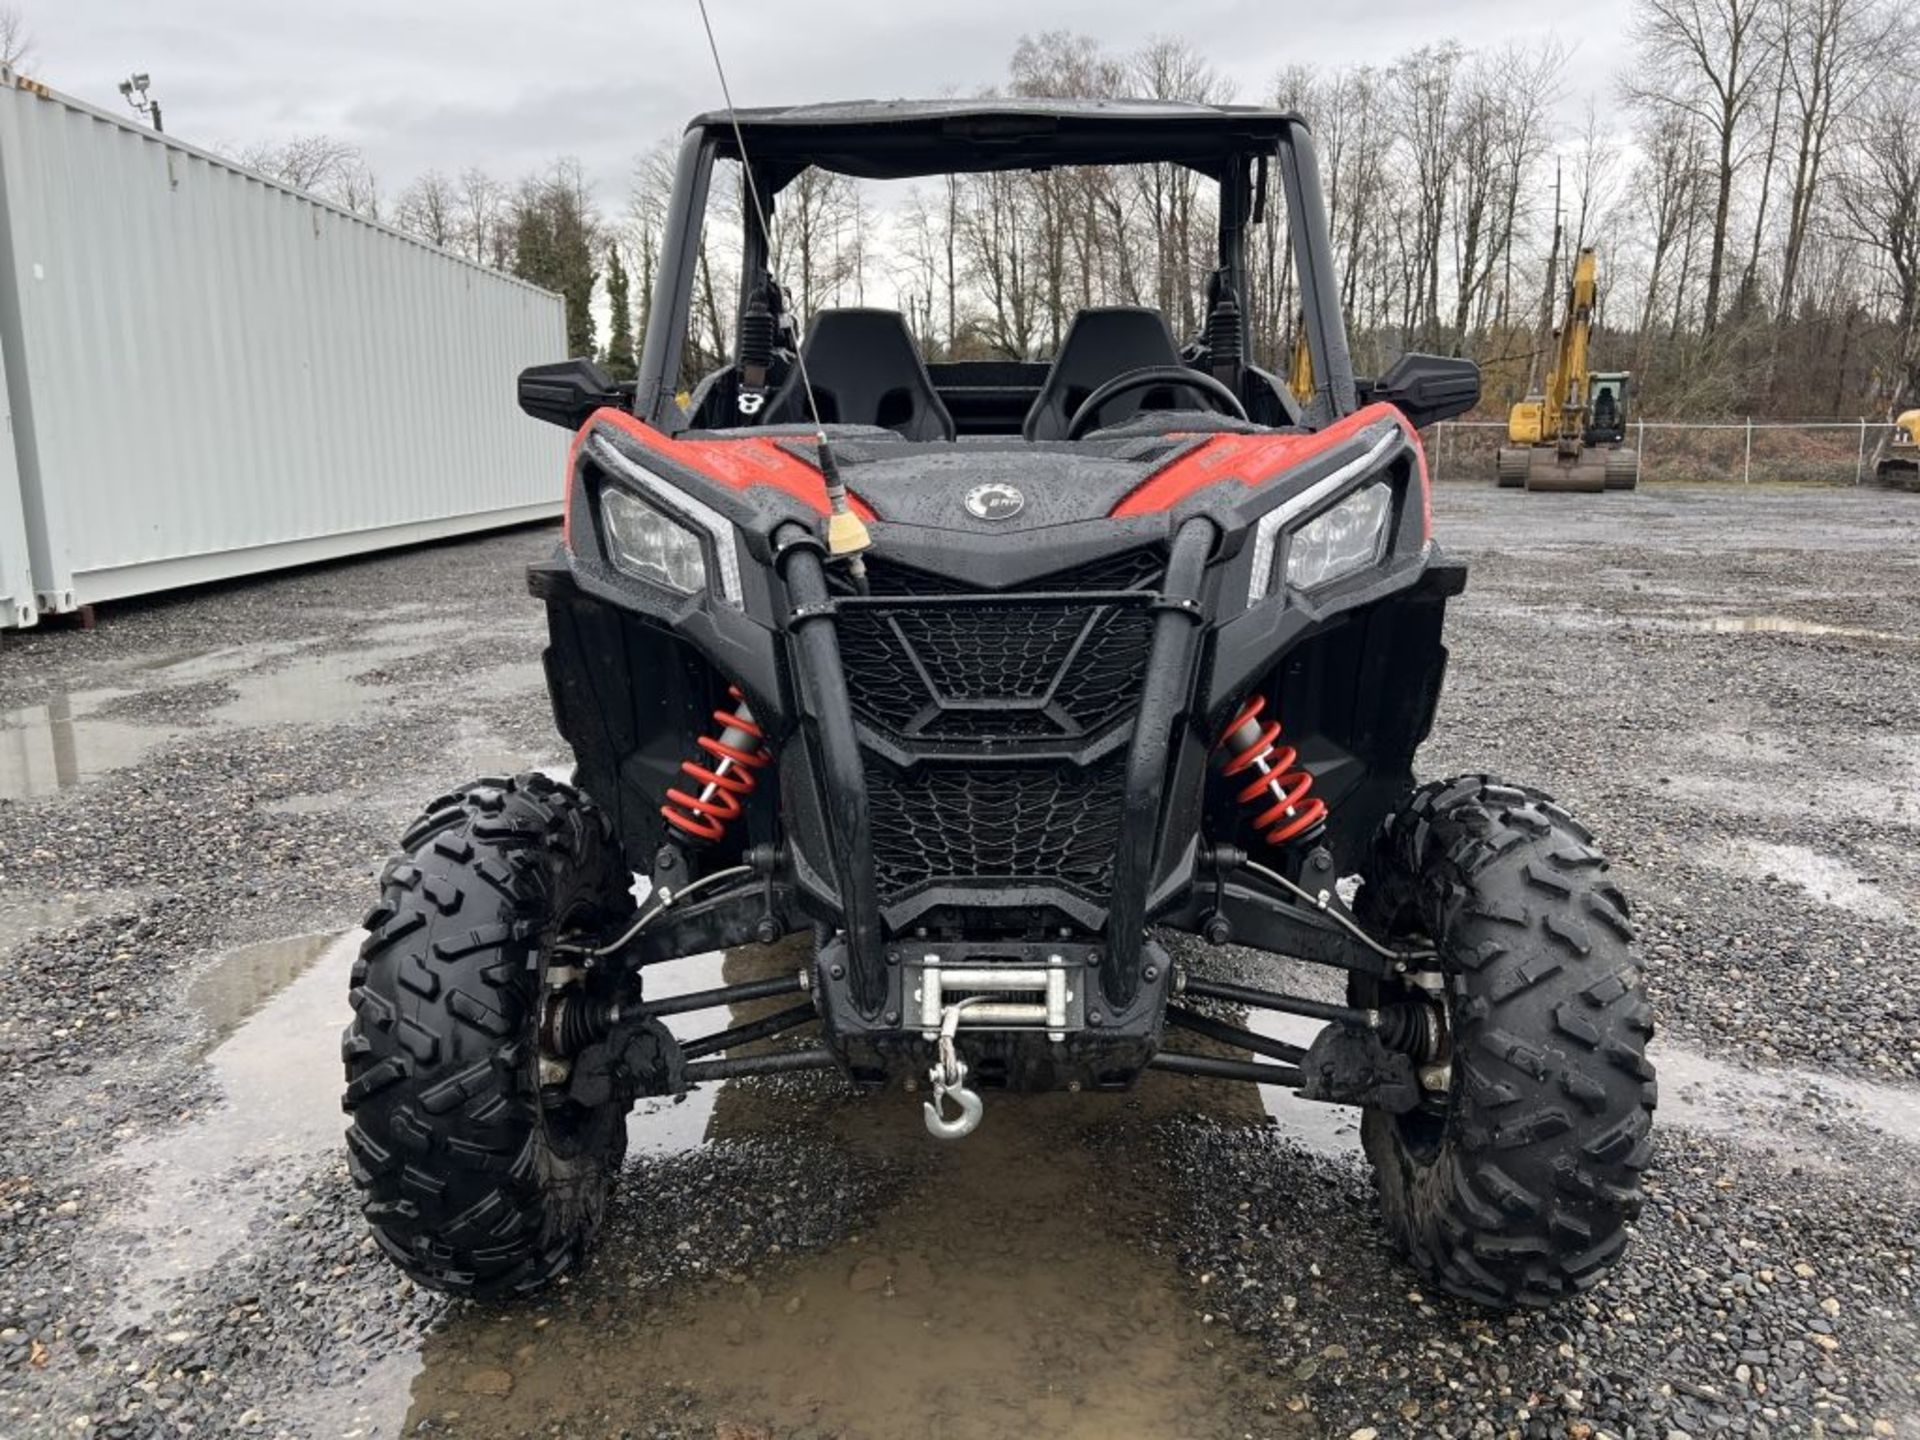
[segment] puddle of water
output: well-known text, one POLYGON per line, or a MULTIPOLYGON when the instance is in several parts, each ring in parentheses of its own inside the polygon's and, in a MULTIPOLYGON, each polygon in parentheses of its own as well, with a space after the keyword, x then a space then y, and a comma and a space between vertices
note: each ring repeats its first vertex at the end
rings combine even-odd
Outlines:
POLYGON ((468 620, 455 617, 445 617, 383 623, 362 632, 357 638, 366 644, 381 645, 441 638, 458 633, 469 632, 472 627, 468 620))
MULTIPOLYGON (((1359 1131, 1360 1112, 1350 1107, 1299 1099, 1291 1090, 1261 1086, 1259 1096, 1276 1130, 1288 1141, 1313 1153, 1331 1156, 1358 1156, 1360 1148, 1359 1131)), ((1324 1026, 1319 1020, 1250 1008, 1241 1023, 1258 1035, 1305 1047, 1309 1046, 1324 1026)))
MULTIPOLYGON (((1195 1313, 1205 1304, 1163 1255, 1134 1238, 1155 1233, 1170 1201, 1155 1167, 1127 1165, 1125 1184, 1114 1184, 1112 1148, 1087 1145, 1089 1131, 1114 1126, 1143 1131, 1163 1116, 1196 1112, 1258 1121, 1258 1103, 1246 1088, 1151 1073, 1131 1095, 990 1095, 984 1126, 959 1146, 937 1143, 924 1133, 917 1096, 894 1091, 828 1100, 769 1081, 738 1081, 635 1110, 625 1204, 642 1203, 648 1173, 694 1148, 776 1133, 807 1147, 911 1158, 925 1172, 865 1230, 817 1253, 773 1257, 733 1280, 639 1296, 625 1288, 619 1255, 603 1254, 533 1326, 488 1311, 454 1310, 424 1345, 401 1433, 429 1430, 474 1435, 600 1432, 613 1420, 675 1414, 689 1433, 728 1433, 727 1424, 873 1440, 911 1432, 962 1440, 1005 1437, 1221 1436, 1271 1432, 1278 1391, 1241 1340, 1195 1313)), ((672 961, 647 972, 647 994, 657 998, 786 973, 803 957, 804 941, 672 961)), ((789 1003, 782 998, 672 1020, 676 1033, 689 1038, 789 1003)), ((392 1375, 352 1387, 355 1414, 376 1414, 392 1375)))
POLYGON ((1700 616, 1638 615, 1586 609, 1567 609, 1562 605, 1488 604, 1480 608, 1483 614, 1525 621, 1579 634, 1628 630, 1719 635, 1776 634, 1851 639, 1883 643, 1920 643, 1920 636, 1870 628, 1823 623, 1779 615, 1736 616, 1722 615, 1700 616))
POLYGON ((170 654, 137 662, 131 667, 159 675, 168 686, 190 681, 219 679, 260 666, 263 661, 282 658, 297 653, 304 646, 302 641, 275 641, 209 648, 192 652, 177 658, 170 654))
POLYGON ((48 897, 20 898, 0 898, 0 950, 6 950, 41 931, 62 929, 89 920, 132 913, 154 891, 141 889, 118 889, 105 891, 77 892, 48 897))
MULTIPOLYGON (((637 1155, 665 1155, 687 1152, 706 1142, 709 1125, 724 1084, 708 1084, 680 1097, 659 1097, 638 1101, 628 1119, 629 1154, 637 1155)), ((649 968, 644 974, 644 994, 647 999, 661 1000, 759 977, 741 973, 751 967, 735 962, 735 979, 726 976, 728 957, 717 951, 649 968)), ((747 1006, 669 1017, 667 1024, 683 1043, 793 1002, 791 997, 783 997, 774 1005, 747 1006)))
POLYGON ((222 1039, 205 1057, 224 1099, 168 1131, 142 1138, 120 1152, 112 1163, 140 1174, 140 1206, 128 1219, 123 1278, 117 1307, 123 1319, 140 1319, 165 1307, 169 1282, 213 1264, 221 1255, 244 1244, 259 1214, 268 1185, 288 1164, 339 1145, 343 1124, 339 1109, 339 1035, 348 1018, 347 975, 363 934, 357 930, 341 935, 305 936, 237 949, 199 977, 191 991, 192 1002, 222 1039))
POLYGON ((227 1039, 267 1003, 307 971, 342 937, 331 933, 317 933, 267 941, 237 948, 197 974, 188 988, 188 1003, 210 1029, 209 1046, 215 1046, 227 1039))
POLYGON ((369 647, 349 651, 308 656, 268 673, 235 676, 229 680, 237 696, 211 713, 215 722, 259 728, 283 724, 340 724, 381 708, 394 694, 392 687, 360 681, 356 677, 387 663, 419 653, 414 649, 369 647))
POLYGON ((1670 743, 1683 753, 1696 753, 1744 771, 1779 769, 1793 765, 1800 760, 1800 753, 1785 739, 1749 726, 1738 730, 1714 729, 1673 736, 1670 743))
MULTIPOLYGON (((52 796, 144 760, 155 750, 179 739, 188 732, 178 725, 139 723, 100 717, 93 713, 108 702, 142 692, 115 688, 57 694, 44 704, 0 711, 0 800, 52 796)), ((209 713, 211 723, 228 725, 339 724, 373 711, 392 697, 392 687, 358 682, 355 677, 374 668, 419 652, 401 647, 371 648, 307 657, 265 674, 243 673, 265 660, 276 659, 298 648, 285 643, 255 647, 232 647, 169 663, 148 672, 170 680, 222 677, 236 695, 209 713)))
POLYGON ((1858 639, 1888 642, 1913 641, 1919 637, 1867 628, 1828 624, 1777 615, 1717 616, 1670 622, 1678 627, 1714 634, 1788 634, 1858 639))
POLYGON ((544 665, 537 660, 510 662, 472 673, 459 683, 458 693, 484 699, 500 699, 537 692, 544 698, 547 690, 547 678, 544 665))
POLYGON ((727 1089, 755 1103, 716 1110, 710 1140, 731 1139, 740 1124, 778 1128, 819 1145, 912 1154, 929 1172, 862 1232, 822 1251, 760 1265, 742 1281, 637 1302, 624 1291, 600 1304, 589 1298, 617 1282, 611 1262, 580 1277, 584 1291, 542 1331, 460 1315, 427 1342, 403 1433, 426 1426, 482 1435, 602 1429, 609 1416, 681 1415, 693 1433, 727 1433, 727 1424, 876 1440, 914 1432, 953 1440, 1240 1435, 1279 1393, 1240 1340, 1194 1313, 1201 1305, 1168 1259, 1129 1238, 1154 1231, 1167 1199, 1147 1167, 1128 1166, 1124 1185, 1084 1139, 1090 1126, 1141 1126, 1199 1093, 1189 1083, 1154 1075, 1132 1095, 990 1095, 983 1127, 960 1145, 943 1145, 924 1134, 916 1097, 893 1091, 787 1112, 775 1091, 741 1082, 727 1089), (484 1370, 491 1390, 509 1393, 483 1400, 473 1393, 484 1370))
POLYGON ((1717 870, 1742 877, 1773 876, 1791 882, 1822 903, 1885 923, 1902 924, 1912 923, 1904 906, 1879 886, 1861 878, 1852 864, 1803 847, 1750 840, 1739 840, 1700 851, 1703 861, 1717 870))
POLYGON ((106 701, 129 692, 110 690, 57 695, 44 704, 0 711, 0 799, 24 799, 56 794, 119 768, 138 763, 153 750, 182 733, 175 727, 144 725, 92 717, 90 712, 106 701))
MULTIPOLYGON (((1757 1069, 1725 1061, 1681 1045, 1657 1040, 1649 1051, 1661 1084, 1657 1125, 1688 1127, 1726 1136, 1757 1148, 1799 1150, 1813 1121, 1846 1121, 1861 1125, 1902 1144, 1920 1147, 1920 1090, 1794 1068, 1757 1069), (1815 1098, 1823 1102, 1817 1109, 1809 1103, 1815 1098)), ((1834 1158, 1844 1163, 1858 1160, 1849 1148, 1836 1141, 1834 1158)))

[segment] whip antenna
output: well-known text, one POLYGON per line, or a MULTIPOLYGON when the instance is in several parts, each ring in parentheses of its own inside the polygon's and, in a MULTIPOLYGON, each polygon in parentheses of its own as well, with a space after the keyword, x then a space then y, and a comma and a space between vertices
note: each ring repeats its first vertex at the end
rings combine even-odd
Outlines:
MULTIPOLYGON (((840 560, 858 589, 866 591, 866 571, 860 554, 872 544, 864 522, 849 507, 847 492, 828 440, 806 366, 804 343, 796 347, 795 356, 801 386, 816 434, 819 462, 829 505, 827 544, 830 557, 840 560)), ((696 0, 736 145, 750 205, 770 270, 777 274, 779 267, 776 245, 761 198, 705 0, 696 0)))

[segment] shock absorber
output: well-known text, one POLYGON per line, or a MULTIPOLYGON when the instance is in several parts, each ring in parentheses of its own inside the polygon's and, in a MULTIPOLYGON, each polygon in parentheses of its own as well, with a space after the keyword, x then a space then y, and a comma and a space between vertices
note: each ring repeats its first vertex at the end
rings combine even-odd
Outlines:
POLYGON ((696 842, 711 843, 720 840, 733 820, 743 812, 744 802, 757 786, 757 771, 771 763, 764 736, 738 687, 730 688, 729 695, 735 703, 731 710, 718 709, 711 713, 720 733, 698 737, 697 744, 711 763, 696 758, 683 761, 680 771, 699 787, 696 791, 669 788, 660 812, 669 825, 696 842))
POLYGON ((1298 766, 1298 751, 1280 742, 1281 725, 1275 720, 1261 718, 1266 706, 1266 696, 1256 694, 1238 711, 1216 747, 1229 753, 1222 774, 1230 779, 1244 775, 1249 778, 1236 794, 1236 801, 1250 808, 1263 806, 1251 821, 1268 845, 1276 847, 1316 837, 1323 828, 1328 812, 1325 801, 1309 796, 1314 782, 1311 774, 1298 766))

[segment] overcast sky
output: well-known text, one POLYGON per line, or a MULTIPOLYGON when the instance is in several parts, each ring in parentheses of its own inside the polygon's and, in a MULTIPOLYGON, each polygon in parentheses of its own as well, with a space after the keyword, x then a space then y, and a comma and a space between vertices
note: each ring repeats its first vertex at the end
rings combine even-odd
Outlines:
MULTIPOLYGON (((316 131, 337 134, 363 147, 388 198, 428 167, 452 174, 472 164, 511 180, 567 153, 581 158, 610 210, 622 206, 632 157, 695 113, 721 104, 694 0, 629 0, 629 4, 545 6, 525 0, 311 0, 16 0, 37 43, 30 71, 55 88, 110 109, 121 107, 116 84, 135 69, 149 72, 170 134, 219 150, 316 131)), ((1020 35, 1056 27, 1096 34, 1121 53, 1158 34, 1182 34, 1237 84, 1239 100, 1261 100, 1276 69, 1293 60, 1335 66, 1380 59, 1451 36, 1470 46, 1558 34, 1576 49, 1562 108, 1572 117, 1590 92, 1605 97, 1624 58, 1628 0, 1595 0, 1569 11, 1511 0, 1372 0, 1362 5, 1238 0, 971 0, 937 5, 866 0, 708 0, 736 101, 743 105, 830 99, 924 96, 998 83, 1020 35), (1578 13, 1577 31, 1552 20, 1578 13)))

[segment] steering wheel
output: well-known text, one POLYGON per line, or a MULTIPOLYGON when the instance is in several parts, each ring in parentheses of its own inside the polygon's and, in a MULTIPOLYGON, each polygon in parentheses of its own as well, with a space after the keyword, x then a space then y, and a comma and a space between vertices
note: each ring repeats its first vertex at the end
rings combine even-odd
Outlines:
POLYGON ((1212 409, 1242 421, 1249 418, 1242 402, 1232 389, 1212 375, 1180 365, 1162 365, 1145 367, 1123 373, 1096 388, 1074 412, 1067 426, 1066 440, 1077 440, 1090 430, 1101 409, 1120 396, 1153 387, 1184 388, 1204 398, 1212 409))

